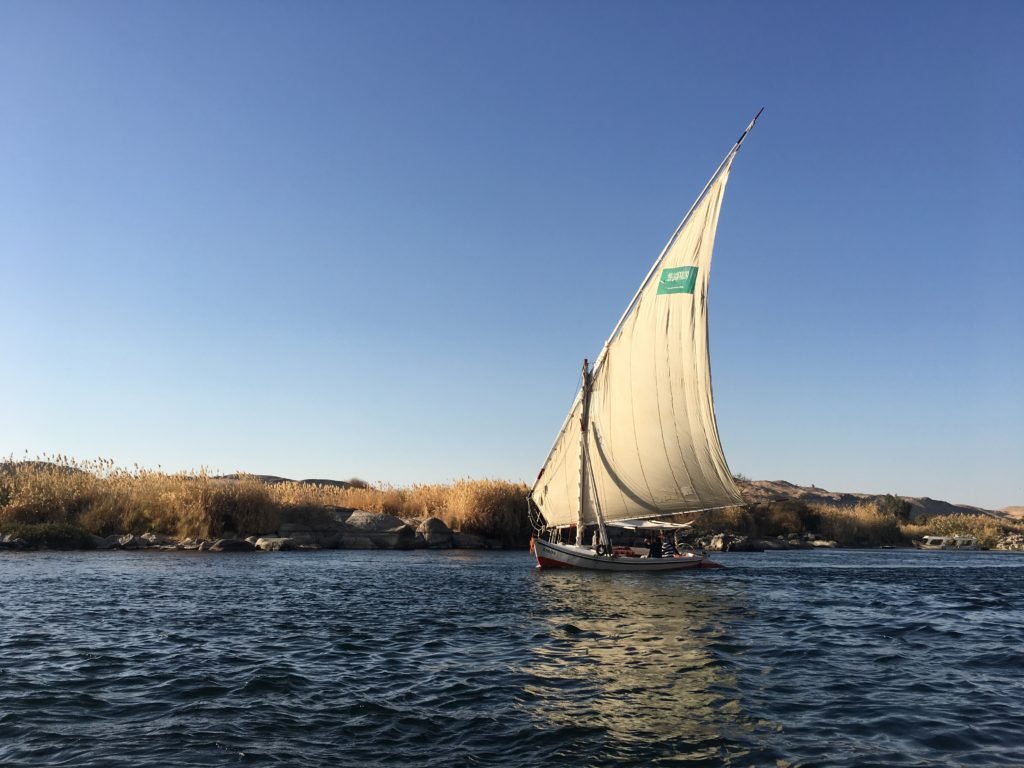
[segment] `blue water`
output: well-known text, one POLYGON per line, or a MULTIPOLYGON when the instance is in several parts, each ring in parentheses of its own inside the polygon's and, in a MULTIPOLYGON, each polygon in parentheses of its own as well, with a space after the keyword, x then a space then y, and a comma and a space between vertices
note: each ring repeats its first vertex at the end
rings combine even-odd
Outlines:
POLYGON ((339 552, 221 555, 201 553, 1 553, 0 561, 0 766, 772 766, 1024 766, 1024 554, 891 551, 815 551, 719 555, 728 570, 656 575, 537 571, 527 553, 339 552))

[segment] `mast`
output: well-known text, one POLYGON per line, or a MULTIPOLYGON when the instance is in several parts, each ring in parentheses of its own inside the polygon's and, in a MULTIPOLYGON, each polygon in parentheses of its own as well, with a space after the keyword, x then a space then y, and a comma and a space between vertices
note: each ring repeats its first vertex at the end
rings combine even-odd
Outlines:
POLYGON ((587 475, 589 463, 587 453, 589 414, 590 399, 592 380, 590 370, 589 361, 584 358, 582 372, 582 386, 581 390, 582 404, 582 409, 580 425, 581 434, 580 453, 580 467, 577 536, 576 541, 577 546, 582 546, 585 526, 585 511, 589 485, 589 481, 587 475))
POLYGON ((580 485, 576 546, 583 546, 583 534, 586 522, 585 517, 586 503, 591 493, 599 530, 598 541, 607 548, 610 544, 600 507, 590 466, 589 446, 590 404, 593 381, 592 371, 588 360, 584 358, 582 372, 582 384, 581 391, 582 403, 580 427, 581 432, 580 455, 580 485))
MULTIPOLYGON (((604 517, 602 512, 598 494, 597 487, 593 472, 589 473, 594 510, 598 526, 598 542, 604 546, 606 555, 611 553, 611 543, 606 529, 604 517)), ((583 458, 587 465, 590 466, 590 462, 589 443, 584 446, 584 453, 583 458)))

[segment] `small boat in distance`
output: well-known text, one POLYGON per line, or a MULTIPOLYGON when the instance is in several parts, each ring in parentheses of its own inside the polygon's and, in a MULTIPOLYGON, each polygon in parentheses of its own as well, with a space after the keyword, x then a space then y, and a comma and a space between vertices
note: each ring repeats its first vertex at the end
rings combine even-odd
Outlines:
POLYGON ((744 504, 721 448, 713 402, 708 342, 707 293, 714 240, 726 184, 734 158, 763 110, 757 113, 700 193, 645 277, 592 366, 584 359, 581 386, 528 498, 535 535, 530 545, 540 568, 571 567, 607 571, 667 571, 721 567, 700 551, 665 544, 664 552, 650 540, 658 533, 687 527, 670 521, 680 515, 744 504), (648 533, 648 550, 615 544, 611 530, 648 533))
POLYGON ((975 550, 979 548, 977 537, 969 535, 955 535, 943 536, 929 535, 913 542, 915 547, 926 550, 975 550))

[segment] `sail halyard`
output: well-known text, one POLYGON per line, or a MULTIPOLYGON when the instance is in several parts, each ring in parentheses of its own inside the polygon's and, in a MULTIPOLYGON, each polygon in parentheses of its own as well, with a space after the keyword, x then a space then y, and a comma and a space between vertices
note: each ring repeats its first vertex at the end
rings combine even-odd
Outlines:
POLYGON ((609 337, 577 394, 530 494, 550 525, 584 525, 624 519, 648 519, 729 506, 742 503, 721 449, 711 390, 706 307, 707 281, 720 208, 732 161, 760 111, 715 171, 659 255, 609 337), (595 507, 600 496, 605 515, 595 507), (570 448, 579 439, 577 451, 570 448))

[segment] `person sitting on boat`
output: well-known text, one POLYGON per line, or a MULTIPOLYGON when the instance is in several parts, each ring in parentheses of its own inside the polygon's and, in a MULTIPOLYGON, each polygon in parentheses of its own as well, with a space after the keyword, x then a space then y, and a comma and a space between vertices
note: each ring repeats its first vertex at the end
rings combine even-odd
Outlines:
POLYGON ((673 541, 667 537, 663 530, 660 534, 661 553, 663 557, 671 557, 679 553, 673 541))
POLYGON ((663 547, 661 542, 656 536, 652 536, 647 539, 647 543, 649 547, 648 557, 655 558, 661 558, 663 547))

